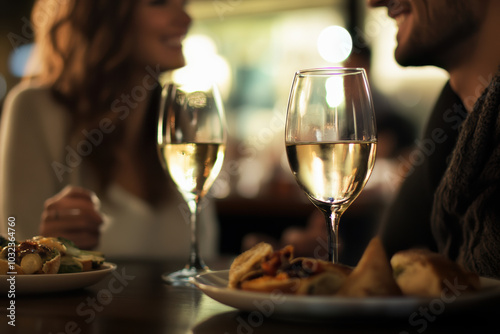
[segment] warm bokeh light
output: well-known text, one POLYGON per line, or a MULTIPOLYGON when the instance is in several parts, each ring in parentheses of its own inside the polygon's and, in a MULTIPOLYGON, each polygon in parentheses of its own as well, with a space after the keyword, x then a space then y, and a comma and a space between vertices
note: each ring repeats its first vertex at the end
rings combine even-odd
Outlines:
POLYGON ((329 62, 335 63, 339 63, 343 61, 348 58, 352 50, 353 44, 352 38, 348 31, 344 28, 340 26, 329 26, 323 30, 318 37, 317 43, 318 51, 323 59, 329 62))
POLYGON ((326 97, 327 103, 331 108, 335 108, 344 102, 344 89, 342 77, 338 76, 332 76, 326 80, 325 87, 327 93, 326 97))
POLYGON ((223 97, 227 96, 231 83, 231 72, 229 64, 222 56, 218 55, 216 46, 212 39, 203 35, 195 35, 187 37, 183 44, 183 50, 187 66, 173 72, 173 80, 182 86, 185 91, 205 90, 215 83, 218 87, 223 97))

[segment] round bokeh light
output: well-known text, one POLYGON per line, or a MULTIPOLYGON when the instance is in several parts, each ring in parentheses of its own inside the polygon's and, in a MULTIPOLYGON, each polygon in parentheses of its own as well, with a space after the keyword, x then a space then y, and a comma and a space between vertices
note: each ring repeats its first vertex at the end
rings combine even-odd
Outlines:
POLYGON ((320 56, 325 60, 329 62, 335 63, 339 63, 343 61, 348 58, 352 50, 353 44, 352 38, 348 31, 344 28, 340 26, 329 26, 323 30, 320 34, 318 38, 317 45, 320 56))

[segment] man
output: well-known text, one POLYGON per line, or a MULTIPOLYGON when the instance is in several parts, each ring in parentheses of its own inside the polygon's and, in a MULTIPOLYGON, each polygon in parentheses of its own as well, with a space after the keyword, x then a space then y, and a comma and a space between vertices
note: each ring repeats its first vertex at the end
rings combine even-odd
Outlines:
POLYGON ((415 157, 421 157, 410 170, 398 196, 388 212, 382 225, 381 234, 389 254, 401 249, 422 246, 441 252, 473 271, 485 276, 500 277, 500 80, 498 76, 500 61, 500 0, 368 0, 369 5, 375 7, 384 6, 388 8, 388 15, 396 20, 398 28, 395 56, 397 62, 403 66, 435 65, 448 71, 450 78, 435 106, 415 157))

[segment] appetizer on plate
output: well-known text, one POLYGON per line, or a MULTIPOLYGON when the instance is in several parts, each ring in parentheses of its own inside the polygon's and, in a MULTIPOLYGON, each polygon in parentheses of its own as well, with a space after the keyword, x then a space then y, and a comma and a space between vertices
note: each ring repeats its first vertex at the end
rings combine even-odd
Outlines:
POLYGON ((228 288, 264 292, 281 291, 282 293, 304 295, 332 295, 348 297, 387 296, 403 296, 440 297, 448 284, 460 284, 464 292, 475 291, 480 288, 478 275, 468 272, 456 263, 439 254, 418 249, 412 249, 396 253, 389 262, 380 238, 376 237, 371 240, 359 262, 355 268, 311 258, 293 258, 293 246, 287 246, 282 249, 274 251, 269 244, 261 243, 236 257, 229 270, 228 288))
POLYGON ((260 243, 237 257, 233 262, 229 271, 229 287, 242 290, 271 292, 277 290, 287 293, 300 294, 334 294, 342 285, 353 269, 341 264, 335 264, 317 259, 301 257, 293 258, 293 246, 287 246, 280 250, 273 251, 272 247, 265 243, 260 243))
POLYGON ((430 297, 435 297, 440 296, 443 291, 449 290, 450 285, 461 286, 466 286, 468 290, 479 290, 480 286, 478 275, 468 272, 456 263, 449 260, 444 255, 421 249, 412 249, 410 250, 401 251, 393 255, 390 261, 394 272, 394 276, 403 293, 407 295, 414 295, 430 297))
POLYGON ((62 238, 57 238, 37 236, 20 242, 10 242, 6 239, 0 236, 0 275, 5 275, 9 272, 15 272, 19 275, 42 274, 73 273, 88 271, 93 269, 97 269, 101 266, 105 259, 103 254, 99 252, 82 250, 78 248, 69 240, 62 238))

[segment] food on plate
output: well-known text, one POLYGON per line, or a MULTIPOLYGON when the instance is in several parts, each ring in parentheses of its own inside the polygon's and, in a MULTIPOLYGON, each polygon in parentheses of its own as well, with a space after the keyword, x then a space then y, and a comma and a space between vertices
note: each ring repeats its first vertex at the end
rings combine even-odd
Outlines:
POLYGON ((4 247, 0 253, 0 260, 3 269, 0 274, 5 274, 8 272, 12 272, 14 270, 9 270, 8 261, 9 256, 8 252, 13 250, 16 267, 13 267, 21 270, 17 274, 54 274, 58 272, 60 263, 61 254, 57 249, 49 247, 32 240, 28 240, 18 243, 12 247, 8 246, 4 247))
POLYGON ((260 243, 255 246, 239 255, 233 262, 230 268, 229 275, 229 287, 236 288, 243 281, 245 276, 247 276, 252 273, 256 270, 261 270, 260 266, 267 256, 273 254, 273 247, 266 243, 260 243))
POLYGON ((279 250, 274 251, 271 245, 262 242, 235 258, 229 270, 229 288, 259 292, 277 292, 301 295, 333 295, 346 297, 395 296, 409 295, 427 297, 438 297, 447 291, 447 285, 459 284, 464 290, 471 291, 479 289, 479 279, 478 275, 466 271, 454 262, 439 254, 428 251, 413 249, 396 253, 389 262, 380 238, 376 237, 371 240, 356 267, 354 268, 317 259, 303 257, 293 258, 293 246, 287 246, 279 250))
MULTIPOLYGON (((5 275, 9 272, 14 272, 18 274, 24 274, 24 273, 20 265, 16 264, 9 265, 8 260, 7 262, 4 258, 0 259, 0 275, 5 275)), ((0 252, 0 257, 3 256, 0 252)))
POLYGON ((298 270, 293 264, 288 271, 289 275, 293 277, 297 272, 300 273, 304 271, 308 274, 304 275, 300 275, 300 283, 296 293, 303 295, 330 295, 336 293, 345 282, 347 278, 352 272, 352 268, 341 264, 334 264, 330 262, 315 259, 305 258, 300 258, 293 261, 299 260, 303 268, 298 270))
POLYGON ((99 269, 105 260, 104 253, 96 251, 82 250, 76 247, 72 241, 62 238, 57 238, 66 248, 65 254, 61 257, 61 266, 58 273, 69 273, 89 271, 95 269, 99 269))
POLYGON ((440 297, 443 292, 449 291, 454 286, 460 286, 463 292, 478 290, 480 287, 478 275, 468 272, 455 262, 449 260, 443 255, 426 250, 420 249, 411 249, 396 253, 391 259, 391 263, 396 281, 405 295, 411 295, 431 297, 440 297))
POLYGON ((300 283, 300 279, 296 278, 290 278, 285 274, 281 273, 274 276, 263 275, 250 280, 246 280, 241 282, 240 289, 248 291, 267 292, 280 291, 284 293, 294 293, 297 289, 300 283))
POLYGON ((229 275, 229 287, 250 291, 263 291, 267 292, 280 291, 284 293, 317 295, 322 294, 332 294, 336 292, 353 269, 343 265, 310 258, 293 258, 293 246, 287 246, 274 252, 271 245, 264 243, 260 243, 236 258, 230 268, 229 275))
POLYGON ((379 238, 374 238, 369 243, 358 264, 354 269, 346 282, 339 290, 337 294, 343 296, 361 297, 374 296, 397 296, 402 294, 401 290, 394 279, 392 269, 387 259, 387 256, 381 241, 379 238))
POLYGON ((38 236, 19 242, 15 241, 9 242, 3 237, 1 241, 3 246, 0 252, 0 275, 4 275, 10 272, 15 272, 19 275, 42 274, 72 273, 86 271, 99 268, 104 261, 104 257, 102 253, 98 252, 88 251, 78 249, 71 241, 63 238, 53 238, 38 236))

